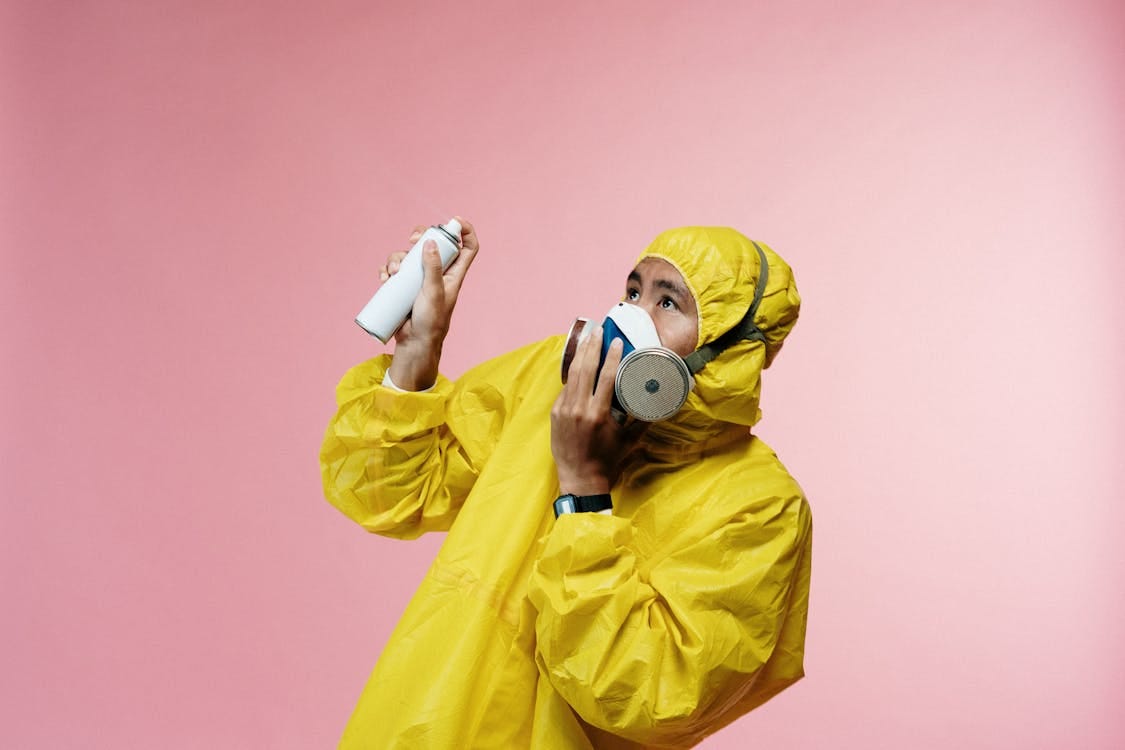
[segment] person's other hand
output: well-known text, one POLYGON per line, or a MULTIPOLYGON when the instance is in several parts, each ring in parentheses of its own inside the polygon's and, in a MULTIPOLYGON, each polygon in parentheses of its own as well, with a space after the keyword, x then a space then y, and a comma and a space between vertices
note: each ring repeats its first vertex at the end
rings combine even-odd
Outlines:
MULTIPOLYGON (((435 383, 443 343, 449 329, 454 308, 466 274, 479 250, 479 242, 474 228, 469 221, 456 217, 462 226, 460 241, 461 248, 457 258, 443 273, 440 256, 435 243, 431 240, 426 242, 422 253, 423 284, 410 315, 395 335, 396 347, 390 370, 390 377, 398 387, 408 390, 421 390, 435 383)), ((398 271, 407 252, 396 252, 389 256, 387 262, 379 271, 383 282, 398 271)), ((416 242, 427 227, 421 225, 414 228, 409 240, 411 244, 416 242)))
POLYGON ((578 346, 567 380, 551 411, 551 446, 562 492, 583 495, 608 493, 614 483, 621 460, 649 425, 643 422, 619 423, 611 412, 615 376, 622 354, 622 342, 618 338, 612 343, 600 373, 598 369, 603 335, 601 326, 597 326, 578 346))

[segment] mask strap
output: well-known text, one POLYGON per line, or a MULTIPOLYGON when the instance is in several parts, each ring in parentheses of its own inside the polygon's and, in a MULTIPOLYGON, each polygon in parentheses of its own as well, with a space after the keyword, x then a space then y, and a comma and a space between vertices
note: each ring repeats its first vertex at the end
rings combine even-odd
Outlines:
POLYGON ((743 319, 731 329, 714 341, 701 347, 684 359, 692 375, 698 373, 701 369, 729 347, 742 340, 765 342, 765 335, 754 322, 757 311, 764 295, 768 279, 768 263, 765 253, 755 241, 754 246, 760 257, 760 272, 753 302, 743 319))

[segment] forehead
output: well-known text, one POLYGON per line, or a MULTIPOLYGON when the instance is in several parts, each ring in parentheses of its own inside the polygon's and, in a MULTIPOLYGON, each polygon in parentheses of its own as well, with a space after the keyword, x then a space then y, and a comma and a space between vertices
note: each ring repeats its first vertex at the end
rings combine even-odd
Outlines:
POLYGON ((630 274, 630 278, 639 277, 641 281, 650 283, 660 281, 671 282, 687 291, 687 286, 683 277, 676 267, 667 261, 660 258, 646 257, 639 262, 630 274))

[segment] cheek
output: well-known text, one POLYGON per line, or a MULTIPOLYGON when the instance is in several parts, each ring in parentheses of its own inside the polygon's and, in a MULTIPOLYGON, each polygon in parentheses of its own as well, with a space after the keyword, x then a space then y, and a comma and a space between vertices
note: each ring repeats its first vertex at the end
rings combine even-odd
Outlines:
POLYGON ((659 329, 661 340, 664 345, 681 356, 685 357, 696 349, 697 327, 694 321, 682 316, 674 320, 665 322, 659 329))

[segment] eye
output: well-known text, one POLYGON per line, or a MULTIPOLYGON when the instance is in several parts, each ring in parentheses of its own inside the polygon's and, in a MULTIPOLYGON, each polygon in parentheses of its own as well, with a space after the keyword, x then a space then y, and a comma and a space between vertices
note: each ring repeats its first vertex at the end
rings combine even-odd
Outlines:
POLYGON ((639 299, 640 295, 639 290, 633 288, 629 288, 626 292, 625 299, 628 301, 635 301, 639 299))
POLYGON ((677 310, 678 308, 674 300, 669 297, 663 297, 660 302, 660 308, 668 310, 677 310))

